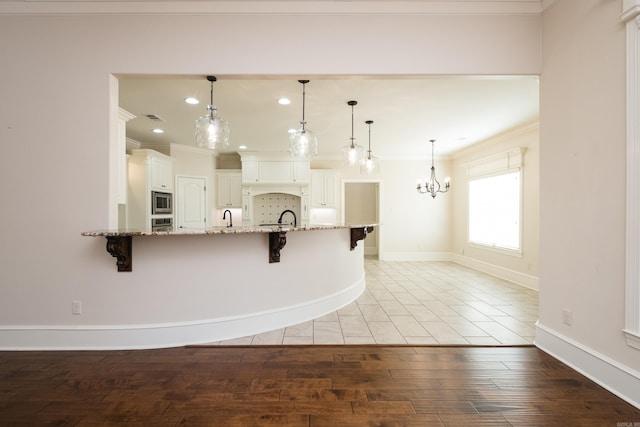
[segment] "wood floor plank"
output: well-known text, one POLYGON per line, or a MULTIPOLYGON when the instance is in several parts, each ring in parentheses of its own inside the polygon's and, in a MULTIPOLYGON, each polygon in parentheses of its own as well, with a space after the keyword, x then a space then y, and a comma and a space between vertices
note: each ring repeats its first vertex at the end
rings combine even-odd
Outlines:
POLYGON ((619 423, 640 423, 640 411, 535 347, 484 347, 336 346, 309 347, 282 346, 278 347, 196 347, 152 350, 60 352, 0 352, 0 426, 54 425, 71 426, 149 425, 160 426, 341 426, 550 426, 615 426, 619 423))

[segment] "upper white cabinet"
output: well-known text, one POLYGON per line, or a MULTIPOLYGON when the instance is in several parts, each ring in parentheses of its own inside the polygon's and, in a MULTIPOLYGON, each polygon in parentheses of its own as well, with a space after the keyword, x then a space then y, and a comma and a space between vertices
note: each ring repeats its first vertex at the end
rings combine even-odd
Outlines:
POLYGON ((282 158, 282 154, 276 156, 267 156, 252 154, 242 154, 242 183, 246 185, 263 184, 284 184, 289 183, 304 184, 309 182, 310 178, 310 162, 302 160, 294 160, 287 158, 282 158))
POLYGON ((252 183, 259 182, 259 163, 256 161, 242 161, 242 182, 247 183, 252 183))
MULTIPOLYGON (((161 155, 159 156, 154 155, 150 157, 150 172, 151 188, 156 191, 172 192, 174 186, 173 167, 173 160, 159 153, 161 155)), ((152 149, 147 151, 153 151, 152 149)))
POLYGON ((311 172, 311 201, 312 207, 336 207, 337 203, 337 173, 329 170, 315 170, 311 172))
POLYGON ((240 208, 242 204, 242 176, 240 170, 220 170, 216 172, 217 180, 217 206, 221 208, 240 208))

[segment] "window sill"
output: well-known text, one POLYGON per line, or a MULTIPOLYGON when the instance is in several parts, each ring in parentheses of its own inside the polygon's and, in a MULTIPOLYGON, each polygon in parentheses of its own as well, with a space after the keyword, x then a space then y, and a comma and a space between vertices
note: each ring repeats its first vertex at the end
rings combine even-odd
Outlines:
POLYGON ((493 246, 485 245, 479 243, 467 241, 467 246, 475 248, 506 255, 521 258, 522 256, 522 250, 518 249, 510 249, 493 246))

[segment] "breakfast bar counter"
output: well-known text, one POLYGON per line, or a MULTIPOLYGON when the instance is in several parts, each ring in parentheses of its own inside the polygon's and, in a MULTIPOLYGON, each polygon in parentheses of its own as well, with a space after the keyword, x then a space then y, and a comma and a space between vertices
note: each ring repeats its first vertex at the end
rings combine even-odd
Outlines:
MULTIPOLYGON (((147 295, 145 312, 158 314, 141 316, 139 320, 129 320, 126 326, 114 325, 116 333, 108 328, 100 327, 78 339, 77 347, 84 348, 93 343, 112 342, 116 348, 148 348, 155 348, 208 343, 254 335, 303 323, 335 311, 355 301, 365 290, 364 245, 360 241, 377 228, 376 224, 334 225, 212 227, 200 229, 141 230, 108 230, 82 232, 83 236, 106 238, 107 252, 117 258, 118 272, 113 267, 113 259, 106 254, 97 274, 111 276, 111 294, 127 299, 127 295, 147 295), (135 251, 135 269, 132 262, 135 251)), ((87 250, 98 252, 101 245, 90 244, 87 250)))
POLYGON ((118 271, 132 271, 132 236, 163 236, 196 235, 241 234, 269 233, 269 263, 280 262, 280 252, 286 243, 286 233, 289 232, 346 229, 350 229, 350 251, 356 247, 358 241, 364 239, 368 233, 373 231, 375 224, 353 224, 351 225, 303 225, 299 226, 275 225, 268 225, 229 227, 219 226, 203 228, 176 228, 153 230, 139 230, 135 229, 91 231, 80 233, 84 236, 99 237, 107 237, 107 250, 113 257, 117 258, 118 271))

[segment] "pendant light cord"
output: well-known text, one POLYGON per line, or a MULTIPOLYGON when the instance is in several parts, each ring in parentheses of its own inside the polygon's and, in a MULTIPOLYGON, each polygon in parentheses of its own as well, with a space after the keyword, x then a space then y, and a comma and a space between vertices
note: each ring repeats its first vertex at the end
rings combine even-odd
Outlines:
POLYGON ((355 148, 354 141, 355 140, 354 135, 354 109, 355 101, 350 101, 350 103, 352 110, 351 137, 351 148, 353 149, 355 148))
POLYGON ((306 92, 305 87, 306 83, 302 82, 303 88, 303 94, 302 113, 302 119, 301 123, 302 127, 302 132, 306 131, 305 130, 305 104, 306 92))

